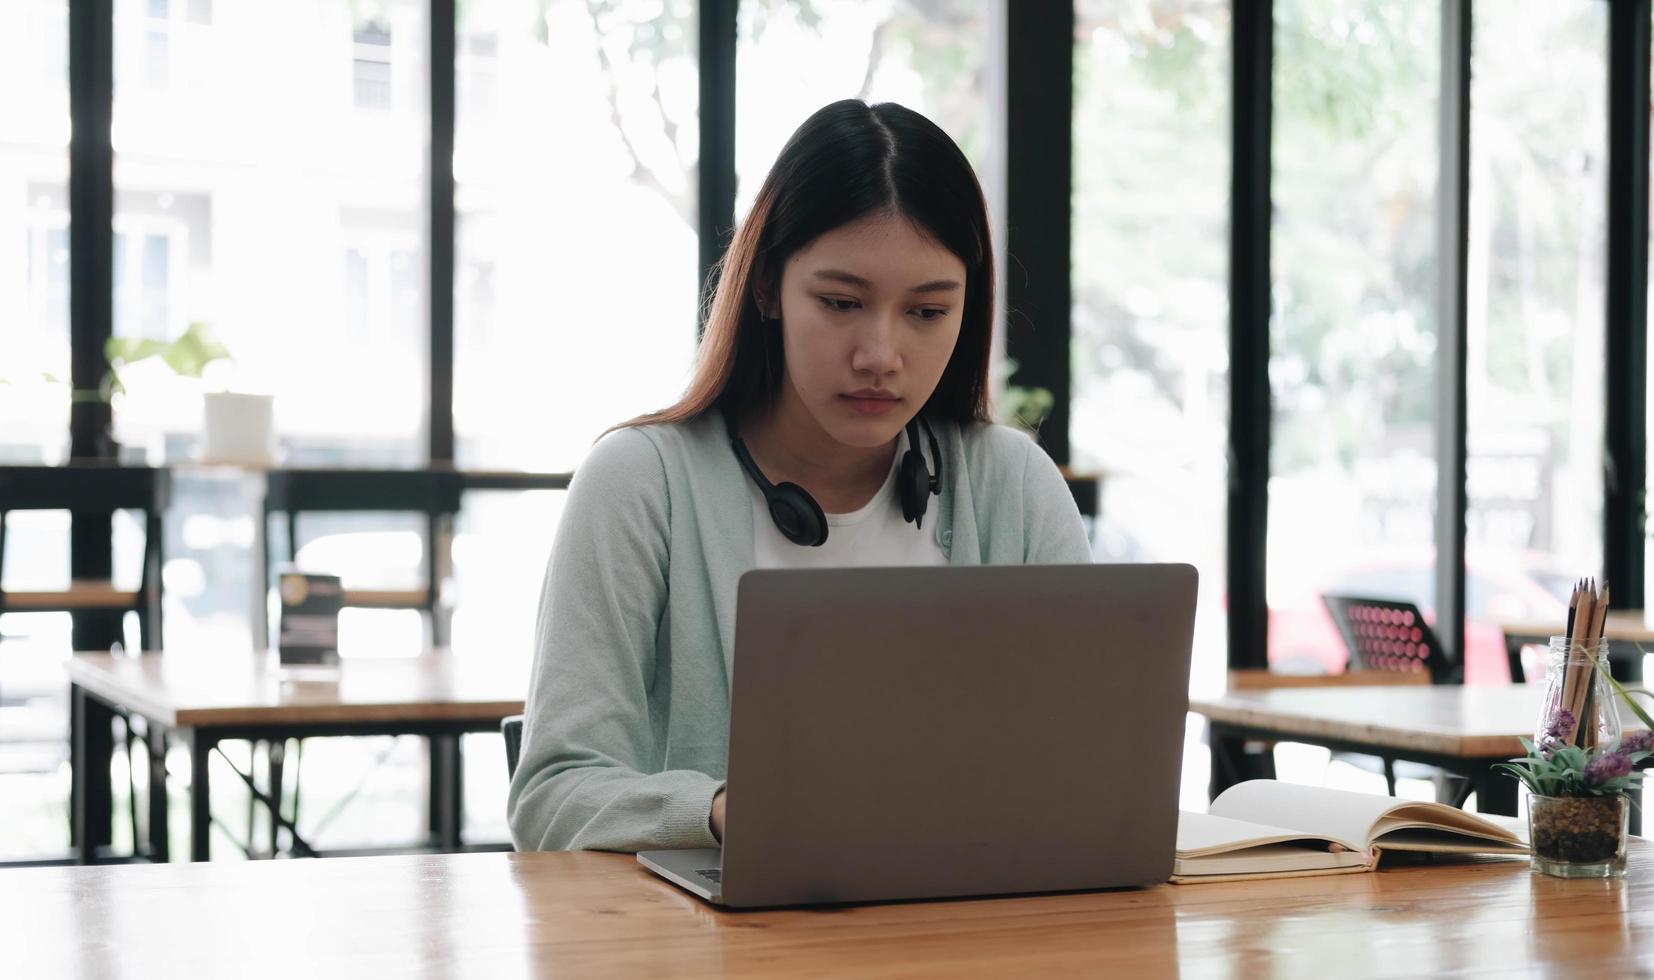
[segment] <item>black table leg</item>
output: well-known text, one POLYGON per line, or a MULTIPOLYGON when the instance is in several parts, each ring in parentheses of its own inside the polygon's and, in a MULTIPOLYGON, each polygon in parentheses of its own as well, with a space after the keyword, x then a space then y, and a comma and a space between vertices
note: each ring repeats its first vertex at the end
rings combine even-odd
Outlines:
POLYGON ((112 792, 110 770, 113 754, 113 710, 78 685, 71 685, 71 843, 81 864, 96 863, 112 841, 112 792))
POLYGON ((1497 815, 1514 816, 1517 812, 1518 791, 1519 781, 1506 773, 1487 769, 1474 776, 1478 801, 1477 806, 1478 812, 1497 815))
MULTIPOLYGON (((285 776, 284 763, 286 740, 281 738, 269 740, 267 753, 268 790, 275 812, 279 814, 284 798, 284 786, 285 776)), ((279 841, 280 821, 273 814, 269 826, 269 844, 271 857, 275 857, 279 852, 279 841)))
POLYGON ((1623 684, 1641 683, 1643 676, 1643 663, 1644 655, 1640 647, 1635 643, 1609 641, 1609 669, 1612 676, 1623 684))
POLYGON ((431 735, 428 740, 430 756, 430 833, 433 844, 442 852, 458 851, 460 839, 462 776, 458 735, 431 735))
POLYGON ((209 767, 211 750, 216 740, 198 730, 191 733, 190 740, 191 744, 190 831, 191 861, 210 861, 210 802, 209 767))
POLYGON ((148 810, 148 841, 150 860, 161 864, 169 861, 168 787, 166 775, 166 752, 167 734, 165 730, 151 722, 146 739, 149 759, 148 788, 149 801, 148 810))
POLYGON ((1229 733, 1223 726, 1210 725, 1208 737, 1211 754, 1211 770, 1209 780, 1209 798, 1214 799, 1226 789, 1240 782, 1257 778, 1275 778, 1275 771, 1272 745, 1266 743, 1252 751, 1248 750, 1247 738, 1229 733))

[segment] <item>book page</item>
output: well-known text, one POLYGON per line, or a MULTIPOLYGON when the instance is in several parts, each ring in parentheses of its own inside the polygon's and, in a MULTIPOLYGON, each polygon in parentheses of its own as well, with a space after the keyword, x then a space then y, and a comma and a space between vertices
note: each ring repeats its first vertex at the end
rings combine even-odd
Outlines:
POLYGON ((1328 855, 1327 843, 1338 843, 1350 851, 1362 851, 1360 842, 1332 837, 1210 814, 1182 811, 1179 815, 1177 838, 1177 858, 1190 859, 1225 853, 1268 849, 1272 854, 1292 850, 1328 855), (1304 840, 1304 845, 1293 848, 1288 844, 1304 840))
POLYGON ((1438 803, 1409 802, 1393 808, 1374 827, 1371 835, 1374 842, 1385 848, 1417 850, 1456 850, 1468 845, 1479 845, 1488 850, 1526 851, 1526 831, 1515 818, 1487 818, 1438 803))
POLYGON ((1394 797, 1278 782, 1273 780, 1253 780, 1232 786, 1213 801, 1210 810, 1213 814, 1239 820, 1274 825, 1306 833, 1359 842, 1360 849, 1370 848, 1382 835, 1411 828, 1425 828, 1498 843, 1491 851, 1523 846, 1520 837, 1507 828, 1445 804, 1400 800, 1394 797))
POLYGON ((1362 855, 1355 851, 1332 852, 1285 844, 1267 844, 1230 852, 1194 857, 1176 857, 1173 875, 1187 880, 1217 876, 1279 876, 1307 873, 1326 873, 1345 869, 1365 870, 1366 862, 1362 855))

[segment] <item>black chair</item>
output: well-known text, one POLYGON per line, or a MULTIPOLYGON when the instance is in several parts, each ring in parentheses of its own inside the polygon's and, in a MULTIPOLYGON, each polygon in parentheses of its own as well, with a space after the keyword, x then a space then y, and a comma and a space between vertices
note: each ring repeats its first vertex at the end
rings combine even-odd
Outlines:
POLYGON ((163 557, 162 519, 170 493, 169 472, 163 468, 95 462, 79 462, 61 466, 0 466, 0 612, 68 612, 121 616, 129 611, 138 614, 141 650, 158 649, 161 635, 161 569, 163 557), (31 510, 68 510, 79 519, 105 520, 116 510, 138 511, 144 516, 145 537, 139 585, 135 591, 116 590, 111 580, 76 581, 66 590, 5 592, 3 587, 8 513, 31 510))
POLYGON ((272 514, 285 516, 288 561, 296 561, 299 544, 298 522, 300 513, 407 513, 420 515, 426 523, 426 583, 411 590, 363 590, 346 587, 343 603, 347 608, 418 609, 429 616, 434 646, 447 646, 448 630, 440 589, 447 572, 446 566, 453 521, 460 508, 461 481, 451 469, 280 469, 269 472, 262 516, 264 523, 263 584, 267 588, 276 564, 268 528, 272 514))
MULTIPOLYGON (((0 466, 0 615, 12 612, 66 612, 75 617, 75 644, 90 651, 125 639, 122 621, 128 612, 137 614, 140 653, 161 647, 163 535, 163 515, 169 503, 171 483, 168 469, 89 460, 54 466, 26 465, 0 466), (138 587, 131 591, 117 589, 111 579, 74 579, 66 590, 4 590, 8 516, 15 511, 69 510, 76 525, 84 521, 107 528, 115 511, 134 511, 143 515, 144 541, 138 587)), ((125 712, 118 712, 129 762, 129 808, 135 839, 140 836, 135 778, 142 767, 134 743, 142 740, 147 750, 147 766, 164 768, 165 736, 148 730, 125 712)), ((149 815, 153 822, 165 799, 150 800, 149 815)))
MULTIPOLYGON (((1449 662, 1439 642, 1419 609, 1412 602, 1368 597, 1323 595, 1323 600, 1348 650, 1347 671, 1416 674, 1435 684, 1460 683, 1461 677, 1449 662)), ((1387 755, 1378 758, 1379 770, 1385 777, 1388 793, 1395 796, 1397 777, 1432 781, 1437 784, 1438 796, 1462 805, 1469 792, 1468 784, 1449 790, 1446 773, 1436 767, 1397 761, 1387 755)), ((1334 757, 1372 771, 1372 756, 1339 751, 1334 757)))
MULTIPOLYGON (((418 469, 365 469, 287 468, 269 471, 261 516, 263 551, 260 556, 261 594, 266 594, 277 564, 270 531, 271 515, 281 514, 285 517, 286 561, 297 561, 300 513, 410 513, 425 519, 425 584, 409 590, 369 590, 345 588, 342 604, 347 608, 416 609, 424 613, 430 625, 433 646, 446 646, 449 638, 448 621, 440 588, 445 578, 455 515, 459 511, 462 484, 452 469, 434 467, 418 469)), ((429 738, 433 787, 442 783, 437 770, 452 767, 458 755, 457 735, 429 738)), ((283 789, 287 757, 286 743, 272 743, 267 754, 271 795, 279 807, 285 802, 283 789)), ((298 772, 303 740, 294 740, 291 822, 297 823, 300 796, 298 772)), ((434 791, 430 805, 433 828, 444 820, 434 791)), ((261 604, 256 636, 269 635, 261 604)), ((276 850, 277 821, 272 820, 270 848, 276 850)), ((249 799, 249 826, 255 802, 249 799)))
POLYGON ((1324 594, 1323 599, 1349 652, 1348 669, 1380 672, 1425 673, 1432 684, 1457 683, 1459 679, 1434 633, 1414 603, 1395 600, 1324 594))
POLYGON ((508 776, 514 776, 519 761, 524 720, 524 715, 514 715, 502 719, 501 730, 504 741, 508 771, 508 776))

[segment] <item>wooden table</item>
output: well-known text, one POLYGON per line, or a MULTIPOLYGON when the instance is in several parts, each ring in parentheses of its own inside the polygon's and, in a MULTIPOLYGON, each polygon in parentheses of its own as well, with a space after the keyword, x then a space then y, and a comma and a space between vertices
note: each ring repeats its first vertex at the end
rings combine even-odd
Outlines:
MULTIPOLYGON (((77 653, 69 662, 73 785, 71 807, 75 849, 82 863, 102 859, 111 834, 110 788, 106 777, 112 752, 111 721, 117 710, 143 719, 150 733, 150 831, 147 851, 154 861, 168 859, 164 748, 167 738, 182 737, 191 745, 191 856, 195 861, 209 858, 210 791, 207 764, 213 747, 225 739, 275 740, 322 736, 409 734, 433 737, 432 829, 434 846, 448 851, 460 846, 461 768, 458 740, 466 732, 497 731, 502 718, 521 712, 529 674, 522 658, 437 652, 408 657, 346 660, 331 681, 283 671, 273 654, 206 652, 148 653, 137 657, 77 653)), ((283 821, 265 797, 274 821, 283 821)))
MULTIPOLYGON (((1604 624, 1604 638, 1609 642, 1610 673, 1623 682, 1643 680, 1643 648, 1654 650, 1654 629, 1648 626, 1644 611, 1640 609, 1610 609, 1604 624)), ((1500 624, 1504 633, 1509 661, 1513 666, 1521 663, 1521 650, 1530 645, 1548 646, 1551 637, 1564 634, 1565 622, 1515 622, 1500 624)), ((1531 682, 1543 682, 1544 676, 1526 678, 1531 682)), ((1541 659, 1541 673, 1545 662, 1541 659)))
MULTIPOLYGON (((1481 811, 1514 815, 1516 811, 1517 780, 1491 771, 1493 765, 1524 753, 1519 738, 1533 736, 1545 685, 1541 684, 1500 686, 1449 685, 1303 688, 1233 691, 1219 697, 1191 701, 1190 710, 1207 718, 1211 728, 1213 795, 1251 774, 1243 746, 1247 740, 1290 741, 1429 764, 1468 778, 1476 790, 1481 811)), ((1643 727, 1629 710, 1619 704, 1623 729, 1630 731, 1643 727)))
POLYGON ((231 864, 29 869, 0 872, 0 945, 9 975, 33 977, 267 976, 892 977, 1122 976, 1127 977, 1542 975, 1632 976, 1654 971, 1654 845, 1633 840, 1628 877, 1610 881, 1563 881, 1533 874, 1524 859, 1399 867, 1366 874, 1021 897, 752 912, 719 912, 641 870, 630 855, 579 853, 428 855, 231 864))

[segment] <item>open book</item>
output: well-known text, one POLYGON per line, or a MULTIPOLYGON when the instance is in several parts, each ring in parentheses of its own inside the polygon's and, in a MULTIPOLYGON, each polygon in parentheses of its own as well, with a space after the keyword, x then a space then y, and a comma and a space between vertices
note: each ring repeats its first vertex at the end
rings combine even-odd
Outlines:
POLYGON ((1181 812, 1172 882, 1222 881, 1250 877, 1280 877, 1345 873, 1374 870, 1384 850, 1456 854, 1527 855, 1528 847, 1516 819, 1478 816, 1447 805, 1266 780, 1253 780, 1230 787, 1213 801, 1207 814, 1181 812), (1329 850, 1329 844, 1341 845, 1343 852, 1329 850))

